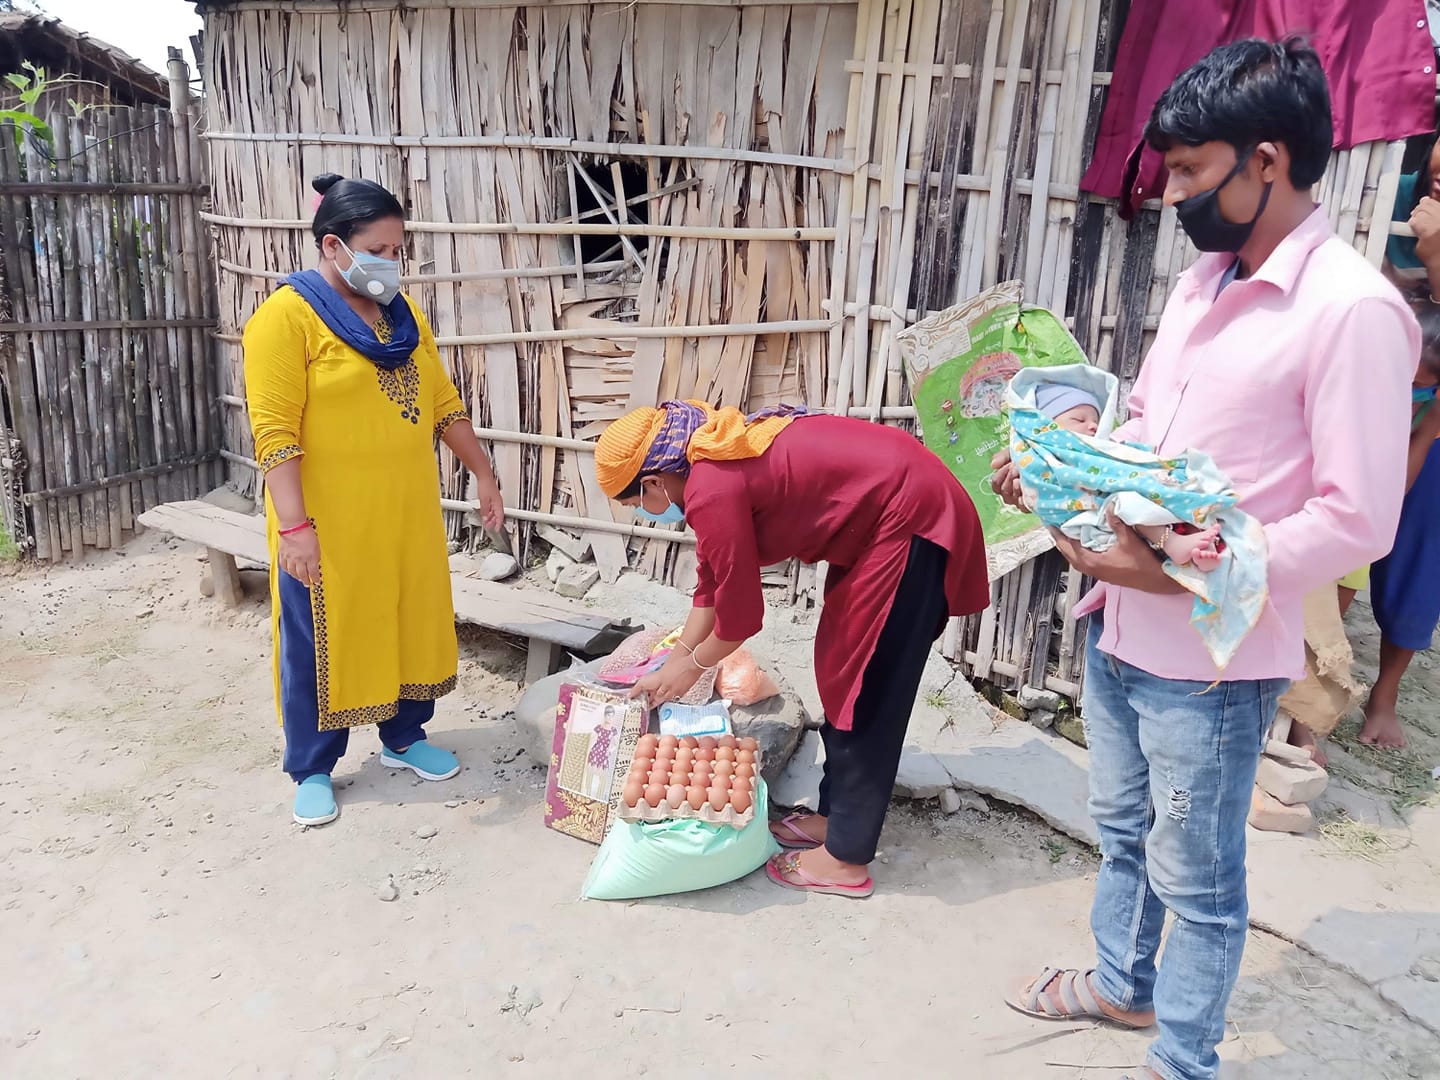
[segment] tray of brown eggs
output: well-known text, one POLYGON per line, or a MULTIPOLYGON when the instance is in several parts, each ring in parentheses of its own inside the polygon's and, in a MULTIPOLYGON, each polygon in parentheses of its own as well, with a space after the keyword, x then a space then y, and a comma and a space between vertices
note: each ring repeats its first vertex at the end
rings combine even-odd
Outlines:
POLYGON ((712 823, 742 828, 753 819, 756 789, 761 769, 761 754, 755 739, 730 735, 697 737, 650 734, 640 736, 629 773, 625 780, 617 813, 620 820, 654 822, 678 818, 696 818, 712 823))

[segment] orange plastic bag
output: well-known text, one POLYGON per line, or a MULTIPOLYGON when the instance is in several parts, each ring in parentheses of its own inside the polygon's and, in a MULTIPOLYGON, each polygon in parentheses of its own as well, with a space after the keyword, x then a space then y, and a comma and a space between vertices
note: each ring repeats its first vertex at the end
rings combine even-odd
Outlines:
POLYGON ((720 663, 715 682, 715 695, 738 706, 749 706, 779 695, 780 690, 774 679, 759 666, 748 649, 742 646, 720 663))

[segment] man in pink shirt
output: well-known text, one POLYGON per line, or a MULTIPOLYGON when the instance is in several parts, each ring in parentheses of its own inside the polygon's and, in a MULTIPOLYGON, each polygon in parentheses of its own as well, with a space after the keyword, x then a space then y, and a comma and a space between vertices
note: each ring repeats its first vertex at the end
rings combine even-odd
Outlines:
MULTIPOLYGON (((1090 810, 1097 823, 1103 857, 1091 919, 1099 959, 1091 972, 1047 968, 1018 988, 1008 1003, 1028 1014, 1051 1019, 1097 1018, 1133 1027, 1159 1027, 1142 1076, 1164 1080, 1212 1080, 1246 934, 1245 827, 1260 749, 1288 682, 1304 674, 1302 602, 1305 594, 1385 554, 1392 544, 1403 495, 1411 385, 1421 346, 1416 321, 1391 285, 1333 231, 1310 193, 1326 168, 1333 136, 1328 91, 1317 56, 1306 43, 1250 40, 1218 48, 1178 77, 1156 106, 1145 135, 1170 170, 1164 199, 1203 256, 1180 278, 1129 402, 1130 418, 1114 435, 1170 454, 1193 448, 1209 454, 1242 495, 1240 506, 1262 522, 1268 542, 1269 605, 1222 675, 1189 624, 1192 597, 1162 572, 1160 558, 1135 532, 1111 517, 1119 540, 1109 552, 1096 554, 1056 533, 1056 545, 1077 572, 1101 582, 1076 611, 1090 618, 1083 710, 1091 753, 1090 810), (1167 909, 1173 918, 1162 967, 1155 964, 1167 909)), ((1003 454, 996 462, 995 490, 1018 505, 1014 469, 1003 454)))

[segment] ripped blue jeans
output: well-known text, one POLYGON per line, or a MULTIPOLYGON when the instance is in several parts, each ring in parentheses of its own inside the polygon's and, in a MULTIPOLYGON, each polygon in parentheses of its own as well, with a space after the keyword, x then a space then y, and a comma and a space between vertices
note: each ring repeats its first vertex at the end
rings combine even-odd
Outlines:
POLYGON ((1097 947, 1096 990, 1109 1002, 1126 1010, 1156 1010, 1158 1033, 1147 1065, 1167 1080, 1211 1080, 1218 1075, 1217 1046, 1224 1036, 1226 1007, 1239 970, 1247 930, 1246 823, 1260 750, 1288 683, 1287 679, 1206 683, 1162 679, 1113 658, 1096 647, 1103 620, 1096 615, 1089 629, 1083 711, 1091 761, 1089 810, 1097 825, 1103 858, 1090 922, 1097 947), (1167 909, 1173 915, 1162 966, 1156 963, 1167 909))

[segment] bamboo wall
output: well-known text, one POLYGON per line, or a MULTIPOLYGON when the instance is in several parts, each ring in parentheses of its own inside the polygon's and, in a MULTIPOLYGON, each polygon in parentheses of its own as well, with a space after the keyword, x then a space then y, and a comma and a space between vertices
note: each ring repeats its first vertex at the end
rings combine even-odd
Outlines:
MULTIPOLYGON (((327 170, 375 179, 399 193, 411 215, 407 287, 425 309, 476 420, 488 428, 539 436, 544 446, 497 440, 493 449, 506 504, 526 512, 613 521, 613 511, 594 483, 589 441, 629 407, 687 395, 743 406, 825 398, 833 317, 827 313, 844 115, 844 66, 855 42, 854 9, 849 5, 691 6, 640 3, 501 7, 488 3, 362 3, 348 9, 262 0, 207 9, 210 151, 217 180, 214 223, 222 265, 222 338, 230 344, 228 444, 249 456, 237 335, 281 275, 313 263, 310 178, 327 170)), ((626 539, 612 531, 587 533, 602 569, 613 577, 627 561, 626 539)), ((667 575, 690 548, 660 541, 637 554, 636 565, 667 575)), ((463 480, 447 462, 447 495, 460 498, 463 480)))
MULTIPOLYGON (((783 398, 890 423, 914 423, 894 333, 1000 280, 1021 279, 1027 300, 1063 314, 1092 359, 1131 385, 1177 272, 1193 258, 1172 214, 1151 206, 1126 225, 1111 203, 1079 193, 1127 7, 1125 0, 869 0, 852 3, 743 1, 503 6, 493 0, 351 0, 209 0, 205 10, 216 237, 221 254, 222 338, 229 343, 227 445, 249 457, 236 343, 241 325, 282 274, 311 262, 309 177, 326 170, 374 178, 398 191, 413 211, 410 288, 433 318, 453 371, 494 447, 504 492, 517 520, 554 524, 579 515, 602 569, 613 576, 625 562, 684 586, 694 566, 690 548, 620 523, 594 486, 589 453, 601 428, 628 407, 689 394, 754 408, 783 398)), ((997 582, 990 611, 950 627, 944 650, 976 678, 1077 693, 1082 659, 1070 610, 1081 588, 1052 553, 997 582)), ((1321 191, 1341 234, 1378 262, 1396 186, 1401 148, 1372 145, 1336 155, 1321 191)), ((770 575, 800 601, 814 598, 814 571, 790 566, 770 575)), ((463 494, 447 464, 448 495, 463 494)))
POLYGON ((182 63, 178 111, 147 107, 92 110, 79 117, 52 114, 53 146, 29 137, 18 145, 11 126, 0 130, 0 364, 0 499, 9 496, 5 521, 24 551, 52 561, 119 546, 133 533, 138 514, 159 502, 196 497, 220 482, 215 370, 209 332, 214 324, 214 298, 197 206, 203 193, 200 145, 189 116, 182 63))

